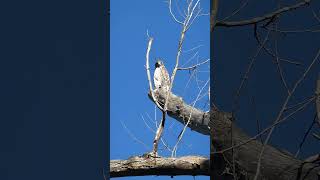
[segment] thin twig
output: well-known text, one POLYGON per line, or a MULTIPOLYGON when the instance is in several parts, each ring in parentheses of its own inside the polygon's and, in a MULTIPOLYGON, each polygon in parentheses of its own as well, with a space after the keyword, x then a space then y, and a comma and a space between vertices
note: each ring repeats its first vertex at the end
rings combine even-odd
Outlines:
POLYGON ((178 3, 180 2, 176 0, 175 3, 176 8, 177 6, 177 10, 178 12, 181 17, 185 18, 185 17, 182 12, 178 3))
POLYGON ((196 72, 197 71, 192 71, 190 76, 187 82, 185 88, 184 86, 183 95, 187 92, 186 91, 187 87, 190 85, 191 79, 195 76, 196 72))
POLYGON ((151 132, 155 134, 156 133, 155 130, 152 129, 148 124, 144 118, 142 114, 141 113, 141 117, 147 127, 151 132))
MULTIPOLYGON (((260 134, 261 130, 259 119, 257 116, 256 104, 255 101, 254 97, 252 97, 253 112, 254 115, 256 120, 257 130, 257 134, 260 134)), ((259 136, 260 141, 262 142, 263 141, 262 136, 259 136)))
POLYGON ((194 10, 195 8, 198 4, 200 0, 198 0, 192 9, 191 11, 192 0, 191 1, 188 7, 188 15, 184 21, 182 25, 182 29, 180 39, 178 45, 178 51, 177 51, 175 67, 174 68, 170 80, 171 78, 169 89, 167 93, 165 103, 164 108, 163 108, 166 113, 168 101, 169 95, 171 91, 175 77, 176 73, 178 69, 180 57, 182 49, 183 41, 184 43, 185 34, 187 30, 188 24, 190 20, 193 16, 194 10))
POLYGON ((315 13, 313 9, 312 8, 312 12, 315 19, 320 23, 320 19, 316 13, 315 13))
MULTIPOLYGON (((276 122, 278 122, 280 119, 283 113, 286 108, 288 103, 291 98, 292 94, 294 93, 296 89, 305 78, 308 73, 313 66, 316 61, 317 61, 320 54, 320 49, 319 49, 316 56, 315 57, 309 66, 301 77, 299 78, 290 92, 291 92, 287 97, 284 103, 283 104, 281 109, 275 121, 276 122)), ((272 127, 267 136, 267 137, 264 142, 258 160, 256 172, 254 179, 255 180, 257 180, 259 175, 260 171, 261 162, 265 147, 265 146, 268 142, 271 137, 271 135, 273 132, 275 127, 272 127)))
POLYGON ((315 123, 315 120, 317 117, 316 113, 314 117, 314 118, 308 129, 304 135, 301 142, 300 141, 299 147, 295 155, 296 158, 299 154, 306 139, 309 134, 315 123))
MULTIPOLYGON (((306 29, 302 29, 294 30, 295 29, 287 30, 281 30, 277 28, 273 28, 265 27, 265 28, 270 30, 273 31, 281 33, 300 33, 313 32, 311 33, 316 32, 320 32, 320 29, 314 29, 310 28, 306 29)), ((317 28, 319 28, 318 26, 317 28)))
MULTIPOLYGON (((280 61, 288 63, 293 65, 300 66, 303 64, 297 61, 290 60, 282 58, 279 58, 280 61)), ((259 37, 257 29, 257 27, 255 24, 254 29, 254 34, 256 41, 257 39, 258 44, 262 45, 262 43, 259 37)), ((263 45, 262 48, 263 46, 264 51, 268 53, 271 56, 275 58, 276 57, 275 53, 271 52, 273 51, 269 49, 263 45)), ((267 28, 267 30, 271 30, 273 29, 267 28)))
POLYGON ((314 133, 312 134, 316 139, 320 140, 320 136, 314 133))
POLYGON ((149 89, 153 100, 157 106, 162 112, 163 110, 162 108, 156 99, 154 94, 151 78, 150 72, 149 59, 149 55, 151 48, 153 40, 152 36, 151 38, 150 36, 148 43, 146 55, 146 66, 147 76, 149 84, 149 89))
POLYGON ((232 14, 231 14, 228 16, 222 19, 221 22, 223 22, 228 19, 239 13, 241 10, 243 8, 248 4, 249 0, 246 0, 241 6, 233 11, 232 14))
POLYGON ((198 49, 204 45, 201 44, 199 45, 194 47, 190 49, 183 51, 181 52, 186 53, 187 53, 191 51, 193 51, 197 49, 198 49))
MULTIPOLYGON (((249 75, 257 58, 263 46, 267 41, 269 37, 270 31, 268 31, 266 36, 262 44, 257 50, 254 56, 252 57, 246 72, 245 73, 244 77, 242 79, 239 87, 236 93, 236 95, 233 102, 232 107, 232 119, 234 122, 235 118, 235 112, 237 111, 238 107, 238 103, 240 96, 241 91, 246 81, 249 77, 249 75)), ((232 149, 232 155, 233 171, 234 177, 235 175, 235 164, 234 149, 232 149)), ((231 145, 234 146, 233 135, 233 122, 231 125, 231 145)), ((233 178, 237 179, 236 178, 236 177, 233 178)))
POLYGON ((260 136, 264 134, 274 127, 281 123, 285 121, 296 113, 302 110, 316 98, 313 98, 308 102, 304 104, 299 108, 289 114, 280 120, 281 121, 275 122, 270 126, 266 128, 258 134, 257 134, 249 139, 241 143, 234 145, 233 146, 222 150, 217 151, 213 152, 216 154, 220 154, 231 150, 237 148, 246 144, 252 141, 257 139, 260 136))
POLYGON ((198 58, 199 57, 198 53, 200 53, 198 51, 194 53, 182 66, 185 66, 187 64, 196 57, 198 58))
POLYGON ((135 141, 143 145, 147 151, 149 148, 149 146, 145 144, 145 143, 140 140, 135 136, 134 135, 126 126, 124 123, 125 122, 120 121, 123 127, 131 138, 135 141))
MULTIPOLYGON (((191 112, 190 112, 188 120, 183 129, 178 137, 178 140, 173 149, 172 156, 172 157, 176 155, 176 151, 178 147, 178 145, 180 142, 184 134, 184 133, 190 122, 192 114, 194 108, 192 108, 191 112)), ((194 107, 197 101, 198 101, 202 91, 206 86, 208 84, 209 80, 208 80, 199 92, 196 99, 193 104, 192 107, 194 107)))
POLYGON ((178 67, 177 70, 193 70, 199 66, 206 63, 210 61, 210 59, 208 59, 205 61, 189 67, 178 67))
POLYGON ((297 108, 295 107, 302 105, 300 104, 304 104, 310 101, 310 100, 315 98, 315 96, 310 96, 312 97, 309 97, 303 100, 302 101, 290 106, 286 107, 284 111, 285 112, 294 108, 297 108))
POLYGON ((268 31, 266 36, 262 43, 257 50, 254 56, 252 57, 246 72, 245 71, 245 75, 243 77, 239 87, 236 94, 233 107, 233 112, 237 111, 236 110, 235 106, 237 106, 239 99, 241 91, 246 81, 249 77, 249 75, 257 58, 257 57, 259 54, 263 46, 267 41, 268 40, 270 31, 268 31))
MULTIPOLYGON (((281 81, 287 92, 289 94, 291 93, 289 89, 286 81, 284 77, 284 74, 279 61, 278 50, 278 42, 276 38, 275 41, 275 59, 277 67, 277 71, 278 70, 281 81)), ((277 28, 277 24, 279 23, 276 23, 275 26, 275 28, 277 28)))
POLYGON ((184 24, 176 18, 172 11, 172 0, 167 1, 169 2, 169 11, 171 15, 175 22, 179 23, 180 24, 184 24))
POLYGON ((266 14, 262 16, 257 17, 250 19, 238 21, 222 22, 220 21, 216 23, 216 26, 229 27, 242 26, 256 24, 264 21, 269 20, 283 13, 294 10, 301 7, 309 4, 311 0, 305 0, 303 1, 298 3, 294 5, 284 7, 277 10, 273 12, 266 14))

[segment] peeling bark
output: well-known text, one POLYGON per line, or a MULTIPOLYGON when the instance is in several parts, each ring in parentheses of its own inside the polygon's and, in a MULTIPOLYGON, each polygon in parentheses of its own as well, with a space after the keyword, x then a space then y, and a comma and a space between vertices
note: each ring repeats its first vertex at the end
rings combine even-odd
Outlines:
POLYGON ((155 175, 165 175, 169 176, 184 175, 190 175, 194 176, 199 175, 209 175, 209 159, 204 157, 198 156, 187 156, 176 158, 150 158, 144 157, 137 156, 129 158, 128 160, 111 160, 110 165, 110 176, 113 177, 136 176, 155 175))

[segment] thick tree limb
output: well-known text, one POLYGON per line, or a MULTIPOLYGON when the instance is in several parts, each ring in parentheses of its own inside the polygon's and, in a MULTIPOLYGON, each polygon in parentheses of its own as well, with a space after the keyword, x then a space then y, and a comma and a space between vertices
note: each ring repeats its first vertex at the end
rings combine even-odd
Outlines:
MULTIPOLYGON (((208 122, 212 130, 214 147, 216 147, 217 152, 231 147, 231 114, 226 112, 221 112, 215 110, 211 112, 211 120, 208 121, 209 116, 208 112, 204 112, 197 109, 191 111, 193 111, 192 120, 189 126, 192 129, 200 133, 207 135, 208 131, 210 134, 210 128, 208 128, 208 122)), ((271 146, 266 145, 264 154, 261 162, 262 168, 261 173, 263 177, 271 179, 296 179, 298 170, 304 162, 296 158, 292 155, 277 149, 271 146)), ((254 175, 256 168, 257 162, 262 146, 260 141, 253 140, 234 149, 235 157, 237 168, 246 172, 248 177, 250 177, 254 175)), ((186 104, 181 98, 171 93, 168 104, 168 114, 183 124, 185 119, 189 116, 192 107, 186 104)), ((233 125, 233 129, 234 143, 235 145, 244 143, 251 138, 235 125, 233 125)), ((320 170, 318 166, 309 172, 305 179, 316 179, 317 174, 320 170)), ((232 156, 231 151, 227 151, 222 154, 218 153, 219 159, 224 159, 220 157, 223 154, 227 161, 232 162, 232 156)), ((301 173, 303 177, 315 164, 305 164, 302 169, 301 173)), ((165 96, 160 92, 154 92, 161 103, 165 96)), ((221 166, 222 162, 216 161, 214 162, 217 163, 221 166)))
POLYGON ((292 6, 287 6, 279 9, 273 12, 266 14, 262 16, 257 17, 250 19, 238 21, 229 21, 225 22, 221 21, 216 23, 215 26, 229 27, 240 26, 250 25, 265 21, 265 20, 269 20, 279 15, 288 11, 294 10, 301 7, 309 4, 311 0, 304 0, 292 6))
MULTIPOLYGON (((129 176, 156 175, 167 175, 171 176, 178 175, 205 175, 209 176, 211 173, 217 176, 221 175, 223 168, 230 165, 228 162, 232 162, 232 157, 231 150, 222 151, 231 147, 231 115, 230 113, 213 110, 210 117, 209 112, 204 112, 186 104, 182 98, 170 93, 168 105, 168 115, 174 118, 181 123, 186 123, 192 111, 191 122, 188 126, 195 131, 205 135, 209 135, 211 127, 212 138, 216 151, 214 165, 214 172, 208 172, 209 166, 209 160, 205 158, 196 156, 192 156, 177 158, 157 158, 135 157, 125 160, 112 160, 110 163, 110 173, 111 177, 129 176)), ((261 163, 261 167, 260 178, 276 180, 298 179, 313 180, 317 179, 320 168, 314 163, 306 162, 296 158, 290 154, 279 150, 266 144, 261 163)), ((234 145, 235 143, 234 153, 237 171, 251 180, 255 173, 259 155, 262 145, 260 141, 254 140, 247 142, 251 137, 247 135, 239 128, 234 123, 233 128, 234 145), (236 145, 243 144, 240 146, 236 145)), ((166 98, 166 93, 155 91, 156 98, 161 105, 166 98)), ((152 100, 151 95, 149 96, 152 100)))
MULTIPOLYGON (((261 163, 261 173, 262 177, 269 179, 283 180, 290 179, 296 179, 297 177, 298 170, 301 166, 303 162, 292 155, 285 152, 279 150, 269 145, 265 145, 265 151, 261 163)), ((235 157, 235 161, 238 169, 246 172, 249 179, 254 175, 256 170, 257 162, 262 146, 261 142, 255 140, 234 149, 235 157)), ((214 145, 218 151, 231 147, 231 122, 229 113, 221 112, 214 112, 214 110, 211 114, 212 120, 213 120, 211 125, 213 132, 213 139, 214 145)), ((317 178, 317 173, 320 172, 319 166, 313 169, 314 164, 305 164, 302 169, 301 173, 303 177, 310 170, 308 174, 305 179, 308 180, 313 180, 317 178)), ((233 125, 233 130, 234 144, 240 144, 246 141, 251 138, 235 125, 233 125)), ((231 151, 226 151, 228 152, 223 153, 224 157, 230 162, 232 161, 232 156, 231 151)))
MULTIPOLYGON (((210 120, 209 116, 209 112, 204 112, 192 106, 185 103, 182 98, 177 96, 170 92, 168 100, 168 104, 167 111, 168 115, 174 118, 178 121, 183 124, 186 124, 190 117, 190 124, 189 122, 188 126, 190 129, 202 134, 207 135, 211 134, 210 133, 209 127, 208 125, 210 120), (190 116, 191 113, 191 118, 190 116)), ((158 99, 159 104, 164 104, 166 97, 167 93, 159 91, 155 91, 154 93, 156 97, 156 99, 158 99)), ((149 92, 149 98, 152 100, 151 94, 149 92)))
POLYGON ((176 158, 149 158, 136 156, 126 160, 110 160, 110 177, 138 176, 155 175, 166 175, 170 176, 183 175, 194 175, 192 176, 201 175, 209 175, 209 159, 204 157, 198 156, 187 156, 176 158))

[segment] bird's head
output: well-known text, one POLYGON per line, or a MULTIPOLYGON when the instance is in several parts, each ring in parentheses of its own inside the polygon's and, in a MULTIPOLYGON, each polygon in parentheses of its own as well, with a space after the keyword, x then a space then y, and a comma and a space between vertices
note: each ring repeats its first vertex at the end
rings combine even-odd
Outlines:
POLYGON ((162 61, 158 59, 155 64, 155 68, 157 68, 164 65, 163 61, 162 61))

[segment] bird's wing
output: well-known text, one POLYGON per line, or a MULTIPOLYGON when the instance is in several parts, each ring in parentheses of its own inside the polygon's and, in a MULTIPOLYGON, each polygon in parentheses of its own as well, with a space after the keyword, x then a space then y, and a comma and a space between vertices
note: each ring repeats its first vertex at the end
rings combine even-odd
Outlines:
POLYGON ((164 87, 165 85, 168 91, 170 84, 170 79, 169 74, 166 68, 164 67, 166 66, 162 66, 162 70, 161 68, 162 74, 162 80, 163 80, 162 84, 164 87))

